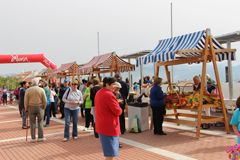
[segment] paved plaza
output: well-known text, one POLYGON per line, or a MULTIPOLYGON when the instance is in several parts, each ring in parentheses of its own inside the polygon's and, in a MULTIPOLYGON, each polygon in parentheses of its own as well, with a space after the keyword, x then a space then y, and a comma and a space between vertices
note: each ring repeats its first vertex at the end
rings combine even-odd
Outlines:
MULTIPOLYGON (((22 121, 18 109, 16 105, 6 106, 0 105, 0 159, 19 159, 17 160, 25 159, 68 159, 95 160, 99 159, 100 160, 104 159, 101 146, 100 141, 93 136, 91 136, 92 130, 82 131, 86 120, 79 115, 78 126, 78 139, 74 141, 71 137, 68 142, 63 142, 64 120, 56 119, 51 119, 49 127, 44 127, 44 137, 48 140, 41 142, 30 143, 30 128, 28 131, 28 141, 26 141, 26 130, 21 128, 22 121)), ((182 125, 177 127, 176 124, 164 122, 164 131, 169 135, 165 136, 153 135, 152 130, 145 131, 141 133, 129 133, 128 131, 123 135, 121 135, 119 141, 124 146, 120 150, 120 156, 115 159, 128 160, 130 159, 135 160, 141 159, 168 160, 174 159, 183 160, 193 160, 197 159, 202 160, 228 160, 228 155, 225 150, 230 146, 236 143, 236 137, 232 131, 231 134, 226 134, 224 127, 213 127, 209 130, 201 130, 201 135, 200 139, 195 139, 195 127, 182 125)), ((128 126, 128 121, 126 117, 126 126, 128 126)))

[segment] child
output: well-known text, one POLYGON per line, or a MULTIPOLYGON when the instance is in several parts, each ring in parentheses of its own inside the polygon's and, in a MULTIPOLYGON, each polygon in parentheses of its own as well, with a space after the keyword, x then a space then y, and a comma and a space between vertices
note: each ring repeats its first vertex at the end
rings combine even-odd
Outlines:
POLYGON ((134 83, 134 90, 137 91, 138 91, 138 85, 136 81, 134 83))
POLYGON ((240 105, 240 98, 239 96, 236 102, 237 109, 234 111, 231 122, 229 123, 232 124, 233 129, 237 136, 237 142, 239 145, 240 141, 240 132, 239 134, 240 128, 239 122, 240 114, 240 109, 239 111, 240 105))

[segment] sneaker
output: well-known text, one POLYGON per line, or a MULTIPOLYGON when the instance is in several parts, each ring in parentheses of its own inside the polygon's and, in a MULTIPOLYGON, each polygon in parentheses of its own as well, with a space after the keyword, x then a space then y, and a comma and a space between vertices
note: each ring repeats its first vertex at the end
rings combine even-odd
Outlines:
POLYGON ((87 127, 84 127, 83 131, 86 131, 87 129, 87 127))
POLYGON ((63 141, 64 142, 68 141, 69 139, 68 138, 64 138, 63 141))
POLYGON ((48 127, 50 125, 44 124, 44 127, 48 127))
POLYGON ((119 144, 119 148, 122 148, 122 144, 119 144))
POLYGON ((45 141, 47 139, 45 138, 38 138, 37 142, 45 141))
POLYGON ((94 136, 94 133, 92 133, 91 136, 94 136))
POLYGON ((34 143, 35 143, 35 139, 33 139, 29 142, 34 143))
POLYGON ((88 130, 93 130, 93 127, 89 128, 86 129, 88 130))
POLYGON ((73 139, 77 140, 79 138, 77 137, 73 137, 73 139))

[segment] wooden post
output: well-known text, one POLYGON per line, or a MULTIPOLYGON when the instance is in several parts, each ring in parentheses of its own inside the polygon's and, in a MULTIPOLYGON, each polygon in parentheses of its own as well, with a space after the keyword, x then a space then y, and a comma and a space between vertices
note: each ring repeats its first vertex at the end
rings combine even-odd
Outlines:
POLYGON ((169 89, 172 90, 171 80, 170 77, 168 67, 169 66, 165 66, 165 71, 167 76, 168 86, 169 84, 169 89))
POLYGON ((100 73, 98 73, 98 75, 100 82, 102 81, 101 78, 100 73))
POLYGON ((156 66, 156 70, 155 77, 158 77, 159 75, 159 67, 161 66, 156 66))
POLYGON ((112 59, 111 72, 111 76, 113 76, 113 72, 114 62, 114 57, 115 57, 113 53, 112 55, 112 59))
POLYGON ((74 81, 75 71, 76 64, 75 63, 73 67, 72 78, 72 83, 74 81))
POLYGON ((200 133, 201 121, 203 104, 203 94, 205 89, 204 87, 205 83, 206 69, 207 58, 208 54, 207 56, 208 46, 209 40, 209 36, 207 36, 208 34, 208 30, 206 30, 205 47, 202 55, 204 59, 202 67, 202 74, 201 85, 200 94, 199 101, 198 114, 197 127, 196 138, 199 138, 200 137, 200 133))
POLYGON ((78 74, 78 78, 79 86, 81 86, 80 76, 78 74))
POLYGON ((115 56, 115 62, 117 67, 117 71, 120 75, 120 70, 117 59, 117 56, 115 56))
POLYGON ((222 92, 221 85, 219 77, 219 75, 217 67, 216 59, 214 50, 212 41, 212 37, 210 37, 210 48, 212 56, 212 60, 215 73, 215 75, 217 83, 217 87, 219 91, 220 98, 222 109, 224 119, 225 125, 225 127, 227 134, 230 134, 229 123, 228 125, 228 120, 226 112, 225 105, 222 92))

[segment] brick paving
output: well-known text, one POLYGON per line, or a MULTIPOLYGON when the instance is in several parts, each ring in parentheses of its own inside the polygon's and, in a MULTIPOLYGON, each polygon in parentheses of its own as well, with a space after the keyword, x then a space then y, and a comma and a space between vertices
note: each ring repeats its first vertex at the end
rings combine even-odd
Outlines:
MULTIPOLYGON (((30 143, 30 137, 26 143, 25 135, 26 137, 26 130, 21 129, 22 120, 17 109, 11 108, 6 106, 0 105, 0 159, 89 159, 104 159, 101 146, 100 141, 93 136, 90 136, 91 132, 79 130, 77 140, 70 139, 70 140, 62 143, 64 127, 64 121, 56 120, 52 119, 50 122, 50 126, 44 128, 44 133, 47 140, 43 142, 30 143)), ((215 135, 201 133, 201 139, 195 139, 195 132, 171 127, 174 123, 164 123, 164 131, 169 135, 165 136, 161 136, 153 135, 152 131, 147 131, 137 134, 127 132, 123 135, 119 136, 121 137, 120 141, 123 146, 120 150, 120 156, 115 159, 121 160, 128 159, 158 159, 162 160, 181 159, 177 157, 168 158, 172 156, 170 155, 165 156, 161 150, 169 151, 170 153, 176 153, 183 156, 195 159, 204 160, 224 160, 228 159, 228 155, 225 150, 231 145, 236 144, 236 139, 219 136, 213 136, 215 135), (127 143, 126 145, 124 140, 129 140, 150 146, 150 150, 149 150, 127 143), (160 149, 159 153, 149 151, 152 149, 160 149)), ((225 135, 224 127, 212 128, 212 132, 218 132, 225 135)), ((80 126, 84 126, 85 122, 84 118, 79 117, 78 124, 80 126)), ((30 136, 30 129, 27 134, 30 136)), ((126 128, 127 124, 128 120, 126 118, 126 128)), ((71 126, 69 130, 72 130, 71 126)))

